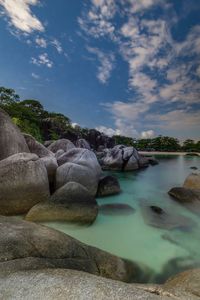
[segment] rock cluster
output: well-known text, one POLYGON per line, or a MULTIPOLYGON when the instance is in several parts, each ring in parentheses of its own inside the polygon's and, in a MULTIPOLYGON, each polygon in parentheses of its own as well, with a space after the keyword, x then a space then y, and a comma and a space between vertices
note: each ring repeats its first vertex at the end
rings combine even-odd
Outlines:
POLYGON ((195 212, 199 212, 200 210, 200 173, 191 173, 186 179, 183 185, 183 187, 175 187, 173 188, 168 192, 171 197, 178 202, 184 205, 191 210, 195 212))
POLYGON ((17 127, 12 122, 10 118, 4 111, 0 110, 0 214, 5 215, 27 214, 26 220, 42 221, 59 220, 85 222, 93 223, 99 210, 95 199, 101 174, 101 168, 94 153, 88 149, 87 142, 83 140, 79 141, 81 148, 76 148, 72 142, 66 139, 59 140, 49 143, 47 147, 38 142, 31 136, 27 134, 23 135, 17 127))
POLYGON ((134 147, 127 147, 123 145, 118 145, 110 149, 106 149, 102 152, 101 156, 98 154, 100 158, 99 161, 101 165, 104 170, 127 171, 131 171, 140 169, 148 166, 150 162, 148 158, 145 157, 140 155, 134 147))

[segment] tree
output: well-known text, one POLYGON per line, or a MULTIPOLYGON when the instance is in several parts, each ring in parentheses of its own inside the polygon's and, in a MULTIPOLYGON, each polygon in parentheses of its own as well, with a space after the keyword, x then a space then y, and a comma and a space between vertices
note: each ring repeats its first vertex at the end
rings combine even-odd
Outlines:
POLYGON ((1 87, 0 88, 0 103, 1 107, 3 105, 8 105, 15 102, 18 102, 19 100, 20 99, 18 94, 16 94, 14 90, 9 88, 1 87))
POLYGON ((183 144, 183 149, 186 151, 193 152, 191 151, 196 151, 196 146, 194 140, 190 139, 188 139, 184 141, 183 144))

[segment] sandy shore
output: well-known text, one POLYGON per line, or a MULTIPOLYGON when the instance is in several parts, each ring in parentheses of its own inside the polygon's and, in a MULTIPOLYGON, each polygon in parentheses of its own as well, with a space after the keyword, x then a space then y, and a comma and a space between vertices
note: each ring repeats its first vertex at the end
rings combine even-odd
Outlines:
MULTIPOLYGON (((186 152, 169 152, 153 151, 139 151, 140 154, 145 155, 185 155, 188 153, 186 152)), ((200 157, 200 153, 196 153, 199 155, 200 157)))

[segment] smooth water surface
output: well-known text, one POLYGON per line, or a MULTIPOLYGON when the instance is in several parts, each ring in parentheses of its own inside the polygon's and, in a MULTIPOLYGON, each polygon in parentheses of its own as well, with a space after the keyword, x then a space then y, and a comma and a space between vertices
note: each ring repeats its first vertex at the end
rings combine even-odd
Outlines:
POLYGON ((120 203, 127 204, 134 208, 134 212, 113 215, 100 212, 95 222, 90 226, 73 225, 65 223, 51 222, 53 223, 45 223, 49 226, 64 232, 86 243, 100 248, 117 255, 135 261, 143 263, 152 268, 157 273, 161 272, 165 264, 172 258, 189 257, 196 262, 200 262, 200 216, 185 208, 170 198, 167 193, 170 188, 182 185, 187 175, 200 170, 200 158, 196 157, 175 156, 158 157, 159 165, 149 167, 140 171, 123 173, 116 172, 112 174, 118 177, 122 189, 122 193, 116 196, 112 196, 98 199, 98 205, 120 203), (178 223, 179 215, 187 217, 191 222, 195 224, 192 228, 174 229, 162 229, 149 225, 145 220, 145 215, 141 213, 141 206, 142 202, 148 205, 155 205, 160 207, 173 215, 178 223), (198 167, 197 171, 190 170, 192 166, 198 167))

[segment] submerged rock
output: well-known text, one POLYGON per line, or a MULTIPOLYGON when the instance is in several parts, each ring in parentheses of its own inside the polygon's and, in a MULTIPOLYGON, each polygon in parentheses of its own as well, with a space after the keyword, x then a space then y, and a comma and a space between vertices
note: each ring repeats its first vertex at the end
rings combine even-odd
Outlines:
POLYGON ((142 215, 145 222, 147 224, 151 226, 169 230, 177 228, 177 229, 184 230, 188 230, 196 225, 196 223, 192 220, 180 214, 175 214, 172 212, 170 212, 159 207, 154 205, 149 205, 147 201, 141 201, 140 206, 142 215))
POLYGON ((49 185, 47 173, 46 169, 43 162, 42 162, 37 155, 29 153, 21 153, 10 156, 9 158, 0 161, 0 214, 6 215, 10 215, 21 214, 25 213, 32 207, 37 203, 41 201, 46 201, 49 197, 49 185))
POLYGON ((0 224, 1 228, 0 235, 0 275, 20 270, 35 269, 44 269, 47 265, 51 268, 68 268, 82 270, 105 277, 127 282, 140 281, 144 276, 142 269, 135 263, 127 261, 118 257, 101 250, 94 247, 88 246, 65 234, 50 228, 30 222, 24 221, 14 218, 0 216, 0 224), (30 259, 28 266, 24 261, 24 259, 30 259), (40 259, 36 264, 34 258, 40 259))
POLYGON ((114 204, 108 204, 100 205, 99 208, 99 212, 106 215, 127 215, 132 214, 136 211, 135 210, 132 206, 125 204, 118 203, 114 204))
POLYGON ((12 121, 8 114, 0 108, 0 160, 4 159, 14 154, 25 152, 29 153, 30 152, 27 145, 25 140, 19 129, 12 121))
POLYGON ((193 189, 200 189, 200 173, 193 173, 189 175, 186 179, 184 183, 183 187, 193 189))
POLYGON ((117 179, 113 176, 107 175, 109 176, 104 176, 104 177, 100 179, 98 187, 97 195, 98 197, 102 197, 106 196, 113 195, 120 193, 121 189, 120 190, 120 185, 117 179))
POLYGON ((198 168, 199 167, 193 166, 191 166, 190 169, 197 170, 198 168))

